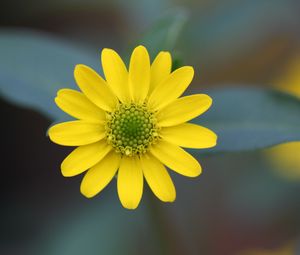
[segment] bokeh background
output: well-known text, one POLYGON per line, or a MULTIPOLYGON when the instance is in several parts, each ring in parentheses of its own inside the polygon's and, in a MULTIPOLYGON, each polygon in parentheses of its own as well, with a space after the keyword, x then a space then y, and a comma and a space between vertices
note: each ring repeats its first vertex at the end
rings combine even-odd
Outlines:
MULTIPOLYGON (((46 135, 47 128, 55 120, 49 112, 56 111, 54 103, 48 106, 40 87, 29 86, 49 81, 53 77, 70 76, 66 83, 53 84, 54 88, 71 87, 73 65, 66 69, 51 51, 42 52, 43 47, 61 46, 61 56, 66 52, 78 51, 83 56, 76 61, 100 68, 100 50, 105 47, 114 48, 126 59, 133 46, 142 39, 148 41, 151 54, 159 51, 161 31, 160 27, 171 26, 170 35, 162 45, 168 45, 176 59, 174 65, 186 64, 195 66, 196 76, 188 93, 224 89, 234 86, 239 88, 278 89, 300 98, 300 2, 296 0, 183 0, 134 0, 130 1, 112 0, 44 0, 12 0, 1 2, 0 37, 1 135, 1 165, 2 173, 0 223, 0 255, 54 255, 147 254, 256 255, 285 255, 300 254, 300 142, 294 141, 270 148, 229 152, 207 152, 197 155, 204 168, 203 174, 195 180, 172 174, 177 190, 177 198, 174 204, 165 204, 156 200, 147 187, 142 201, 137 211, 128 211, 122 208, 118 200, 115 180, 98 196, 90 200, 80 194, 79 187, 82 176, 64 179, 60 172, 60 163, 70 150, 51 143, 46 135), (39 103, 30 105, 31 100, 39 103), (25 78, 30 82, 23 82, 25 78)), ((251 108, 259 107, 254 100, 251 108)), ((237 135, 236 140, 242 139, 237 135)))

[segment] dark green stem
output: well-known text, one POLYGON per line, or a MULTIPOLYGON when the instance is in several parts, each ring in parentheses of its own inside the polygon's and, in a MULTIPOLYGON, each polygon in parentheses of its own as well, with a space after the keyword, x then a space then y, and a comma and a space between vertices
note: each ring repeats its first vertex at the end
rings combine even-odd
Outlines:
POLYGON ((181 247, 182 242, 176 234, 175 224, 171 224, 170 219, 167 217, 166 212, 163 207, 163 204, 159 202, 155 196, 148 190, 145 191, 147 195, 149 203, 149 211, 154 225, 156 229, 157 238, 159 246, 161 249, 161 255, 175 255, 184 254, 184 250, 182 246, 181 247))

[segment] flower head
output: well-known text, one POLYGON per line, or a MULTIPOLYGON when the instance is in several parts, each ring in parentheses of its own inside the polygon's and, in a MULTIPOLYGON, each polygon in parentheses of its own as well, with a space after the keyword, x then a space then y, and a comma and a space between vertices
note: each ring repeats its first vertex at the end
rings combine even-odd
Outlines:
POLYGON ((193 148, 207 148, 215 146, 217 137, 213 132, 206 128, 186 122, 205 112, 213 102, 209 96, 202 94, 180 97, 189 85, 193 78, 194 72, 192 67, 188 66, 181 67, 171 73, 171 55, 167 52, 160 52, 151 64, 149 56, 145 47, 139 46, 133 50, 128 71, 120 57, 116 52, 110 49, 103 49, 101 59, 106 81, 92 69, 84 65, 76 65, 74 73, 76 82, 82 92, 69 89, 63 89, 59 90, 55 99, 56 104, 64 111, 79 120, 66 122, 54 125, 49 130, 50 139, 57 144, 68 146, 79 146, 60 164, 63 176, 74 176, 87 171, 82 181, 80 189, 82 194, 89 198, 98 194, 116 175, 118 194, 122 205, 129 209, 136 209, 142 197, 144 177, 155 195, 162 201, 171 202, 175 200, 176 194, 175 187, 165 166, 180 174, 191 177, 197 177, 201 172, 201 167, 197 160, 180 147, 193 148))

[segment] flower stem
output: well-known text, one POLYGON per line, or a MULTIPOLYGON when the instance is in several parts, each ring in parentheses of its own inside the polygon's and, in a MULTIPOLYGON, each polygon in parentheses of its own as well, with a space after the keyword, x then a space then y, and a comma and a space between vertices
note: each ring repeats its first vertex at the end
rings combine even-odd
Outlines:
POLYGON ((167 217, 166 212, 163 208, 162 205, 148 189, 146 192, 148 199, 149 210, 151 218, 156 229, 155 229, 157 236, 159 246, 161 250, 160 254, 165 255, 174 255, 185 254, 182 244, 179 238, 176 234, 176 229, 174 228, 174 224, 170 224, 169 218, 167 217))

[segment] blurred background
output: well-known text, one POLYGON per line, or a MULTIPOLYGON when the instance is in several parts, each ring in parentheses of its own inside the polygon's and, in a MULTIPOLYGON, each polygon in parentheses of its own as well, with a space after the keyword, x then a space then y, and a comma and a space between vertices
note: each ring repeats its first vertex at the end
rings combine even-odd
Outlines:
POLYGON ((103 47, 115 48, 125 59, 141 37, 148 41, 151 54, 157 53, 162 48, 156 48, 160 42, 147 36, 161 33, 157 27, 173 21, 176 25, 170 31, 167 44, 175 57, 174 66, 186 64, 195 66, 196 75, 188 93, 235 86, 242 87, 275 88, 300 98, 300 2, 296 0, 184 0, 138 0, 127 1, 115 0, 44 0, 12 0, 1 2, 0 29, 0 54, 1 116, 2 172, 0 224, 0 255, 45 255, 157 254, 248 255, 285 255, 300 254, 300 142, 295 141, 267 149, 220 153, 205 153, 197 155, 205 170, 199 178, 190 179, 171 173, 177 189, 177 198, 174 204, 165 204, 157 200, 146 186, 143 200, 136 211, 128 211, 122 208, 118 200, 115 180, 98 196, 90 200, 83 197, 78 190, 82 176, 64 178, 60 172, 60 163, 71 150, 51 143, 45 133, 54 118, 46 112, 51 108, 56 112, 54 101, 45 109, 38 109, 37 105, 28 103, 25 98, 32 98, 39 103, 45 100, 39 88, 25 89, 24 77, 32 84, 37 81, 50 80, 50 76, 67 76, 66 83, 53 83, 54 89, 74 86, 72 70, 74 66, 64 69, 50 51, 40 53, 40 44, 62 45, 61 56, 72 49, 92 58, 78 57, 77 62, 93 66, 100 71, 100 52, 103 47), (6 40, 7 35, 14 38, 13 42, 6 40), (44 69, 40 72, 40 63, 44 69), (16 90, 14 84, 20 85, 16 90))

